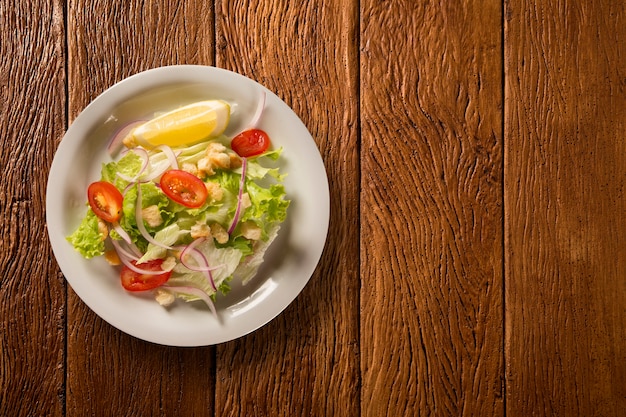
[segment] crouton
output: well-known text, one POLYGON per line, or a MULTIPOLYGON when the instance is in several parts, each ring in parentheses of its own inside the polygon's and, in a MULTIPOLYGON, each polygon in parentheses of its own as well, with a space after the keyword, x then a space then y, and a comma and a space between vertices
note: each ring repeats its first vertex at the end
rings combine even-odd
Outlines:
POLYGON ((261 238, 262 232, 261 228, 252 221, 246 221, 241 224, 241 232, 244 237, 251 240, 258 240, 261 238))
POLYGON ((223 244, 229 241, 229 235, 227 231, 218 223, 213 223, 210 227, 211 234, 215 239, 218 243, 223 244))
POLYGON ((149 226, 154 228, 159 226, 163 223, 163 219, 160 213, 158 206, 154 205, 142 209, 142 216, 144 220, 149 226))

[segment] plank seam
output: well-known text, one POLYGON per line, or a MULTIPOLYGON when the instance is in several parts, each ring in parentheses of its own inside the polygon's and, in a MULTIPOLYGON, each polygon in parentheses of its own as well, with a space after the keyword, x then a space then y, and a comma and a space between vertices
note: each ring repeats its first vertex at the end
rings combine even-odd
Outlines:
POLYGON ((501 69, 502 83, 501 96, 502 106, 501 129, 501 153, 501 180, 502 218, 501 233, 502 251, 501 255, 502 263, 502 364, 501 388, 502 392, 502 402, 503 416, 506 417, 507 413, 507 376, 506 372, 507 366, 506 343, 506 334, 507 330, 506 321, 506 200, 505 195, 506 191, 505 180, 506 179, 505 172, 506 133, 505 129, 506 107, 506 51, 505 44, 506 40, 505 31, 506 10, 507 0, 503 0, 501 4, 501 69))
POLYGON ((356 321, 357 321, 358 359, 357 387, 358 415, 363 416, 363 404, 362 400, 363 394, 363 365, 361 339, 362 335, 361 322, 361 311, 363 311, 362 298, 361 296, 363 283, 361 278, 362 274, 362 258, 361 254, 362 242, 362 236, 361 209, 363 201, 362 174, 362 138, 361 87, 362 83, 361 76, 361 46, 362 22, 361 17, 362 12, 360 0, 356 0, 356 9, 355 13, 357 21, 355 38, 356 52, 356 78, 358 81, 356 87, 356 111, 357 115, 356 128, 357 176, 357 181, 359 193, 358 200, 358 209, 359 215, 357 216, 358 244, 358 290, 357 294, 359 310, 356 321))
MULTIPOLYGON (((69 296, 68 283, 63 275, 63 282, 65 302, 63 324, 64 347, 63 356, 63 374, 61 392, 61 408, 63 416, 67 416, 67 397, 68 375, 68 353, 69 345, 68 341, 69 333, 68 327, 69 303, 69 296)), ((69 25, 69 10, 68 1, 62 2, 63 11, 64 39, 64 48, 65 53, 64 62, 64 93, 65 97, 64 110, 64 130, 67 130, 69 126, 69 25)))

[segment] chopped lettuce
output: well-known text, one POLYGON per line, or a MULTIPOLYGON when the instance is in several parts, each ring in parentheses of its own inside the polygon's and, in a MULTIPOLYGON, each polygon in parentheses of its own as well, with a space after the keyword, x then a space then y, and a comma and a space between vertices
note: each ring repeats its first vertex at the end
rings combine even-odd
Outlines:
POLYGON ((283 184, 273 184, 268 188, 261 187, 255 183, 252 182, 248 184, 247 189, 252 205, 244 214, 242 221, 250 219, 257 219, 267 223, 281 222, 285 220, 286 216, 286 212, 289 205, 289 201, 284 199, 285 193, 283 184))
MULTIPOLYGON (((177 223, 174 223, 158 231, 154 236, 155 240, 166 246, 170 246, 175 244, 181 240, 181 238, 188 234, 189 230, 181 230, 177 223)), ((167 251, 164 247, 155 245, 152 243, 148 243, 146 251, 143 255, 137 262, 142 263, 155 259, 164 259, 167 255, 167 251)))
POLYGON ((129 235, 138 248, 144 252, 147 250, 148 243, 142 235, 138 228, 136 216, 137 190, 137 186, 141 186, 142 200, 142 208, 146 208, 152 206, 157 206, 163 222, 159 227, 152 227, 145 222, 146 229, 150 232, 155 232, 168 225, 174 221, 175 215, 169 208, 171 203, 167 196, 152 182, 148 182, 132 186, 126 190, 123 201, 122 210, 123 214, 120 220, 120 225, 129 235))
POLYGON ((113 184, 122 192, 128 185, 130 183, 117 174, 132 178, 138 174, 142 166, 142 159, 134 152, 128 152, 117 162, 112 162, 102 165, 101 174, 101 180, 109 182, 113 184))
MULTIPOLYGON (((246 201, 240 211, 237 225, 224 241, 213 235, 213 228, 227 232, 237 210, 242 168, 217 169, 210 175, 199 172, 198 176, 210 187, 220 189, 219 198, 209 198, 202 207, 191 209, 170 200, 158 184, 159 174, 169 167, 170 161, 166 153, 161 150, 140 150, 148 156, 147 160, 136 152, 129 151, 117 161, 102 164, 101 180, 114 184, 123 195, 122 212, 119 225, 131 240, 129 247, 142 253, 136 260, 138 264, 156 259, 177 259, 185 247, 199 237, 203 238, 194 248, 203 255, 184 260, 191 270, 178 260, 167 283, 177 297, 187 301, 199 300, 198 296, 173 289, 191 287, 203 291, 211 297, 229 292, 231 279, 237 279, 246 284, 257 273, 267 249, 277 235, 280 225, 286 219, 289 202, 282 182, 285 176, 272 162, 278 159, 282 152, 281 148, 248 159, 243 193, 246 201), (145 229, 156 244, 149 242, 139 229, 137 222, 137 187, 141 187, 141 216, 145 229), (254 240, 244 236, 241 225, 245 222, 254 225, 260 239, 254 240), (202 262, 199 268, 211 267, 211 276, 218 291, 215 291, 205 272, 193 269, 199 258, 202 262)), ((105 243, 98 227, 98 218, 89 208, 80 225, 67 239, 85 258, 104 255, 105 243)), ((205 156, 210 142, 216 141, 228 147, 229 139, 223 136, 185 147, 171 148, 179 166, 195 165, 205 156)), ((109 236, 123 244, 121 235, 111 226, 109 236)))
POLYGON ((81 255, 88 259, 98 256, 103 255, 105 250, 105 246, 103 238, 98 226, 98 218, 89 207, 85 216, 78 227, 67 239, 81 255))
MULTIPOLYGON (((226 282, 232 279, 232 275, 240 263, 243 254, 237 249, 229 247, 217 248, 212 239, 207 239, 196 247, 205 257, 210 265, 216 268, 210 272, 215 284, 218 289, 226 282)), ((183 287, 188 286, 199 288, 211 295, 215 294, 211 284, 204 273, 191 270, 187 268, 182 264, 178 264, 174 269, 175 273, 168 282, 168 286, 179 286, 183 287)), ((178 295, 187 301, 194 301, 198 299, 196 296, 179 292, 178 295)))
POLYGON ((275 224, 267 232, 267 239, 264 241, 260 241, 256 242, 253 252, 242 261, 233 274, 236 279, 241 280, 244 285, 248 283, 255 275, 263 261, 266 250, 275 239, 280 228, 280 224, 275 224))

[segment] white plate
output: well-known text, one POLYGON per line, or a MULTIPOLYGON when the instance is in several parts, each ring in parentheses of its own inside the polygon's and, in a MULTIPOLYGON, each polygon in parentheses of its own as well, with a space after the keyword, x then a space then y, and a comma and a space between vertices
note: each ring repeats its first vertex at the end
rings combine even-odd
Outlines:
POLYGON ((159 344, 177 346, 203 346, 229 341, 254 331, 274 318, 292 302, 308 282, 321 256, 327 235, 329 219, 329 192, 327 176, 319 151, 309 132, 294 112, 274 94, 256 82, 236 73, 214 67, 182 65, 158 68, 134 75, 111 87, 87 106, 68 129, 55 155, 49 175, 46 198, 47 224, 52 248, 62 272, 75 292, 99 316, 120 330, 141 339, 159 344), (268 131, 274 147, 284 147, 282 169, 288 174, 284 182, 288 198, 292 201, 288 211, 288 216, 277 238, 267 252, 265 261, 256 277, 246 286, 233 284, 233 289, 227 296, 218 298, 219 321, 201 302, 189 303, 179 300, 170 308, 163 308, 149 294, 139 295, 127 292, 121 286, 118 269, 110 266, 102 257, 86 260, 66 241, 66 236, 74 231, 86 211, 86 190, 89 183, 100 178, 101 163, 111 161, 105 148, 112 133, 128 122, 184 104, 205 99, 220 98, 236 104, 227 134, 241 129, 253 114, 262 90, 266 93, 266 107, 258 127, 268 131))

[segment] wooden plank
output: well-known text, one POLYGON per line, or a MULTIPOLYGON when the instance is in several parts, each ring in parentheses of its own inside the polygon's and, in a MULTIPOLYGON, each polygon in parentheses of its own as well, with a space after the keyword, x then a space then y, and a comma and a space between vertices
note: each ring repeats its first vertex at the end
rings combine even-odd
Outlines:
POLYGON ((612 416, 624 415, 626 408, 626 262, 626 201, 624 197, 626 186, 626 74, 626 8, 623 2, 507 2, 505 17, 506 95, 505 133, 507 138, 505 159, 506 265, 506 297, 507 415, 612 416))
POLYGON ((361 116, 362 122, 361 289, 362 416, 454 415, 458 416, 503 415, 502 302, 503 262, 502 215, 502 83, 501 4, 497 1, 480 2, 370 1, 361 2, 361 116))
POLYGON ((295 8, 292 1, 221 1, 216 10, 218 46, 217 61, 218 65, 244 74, 260 82, 286 101, 304 121, 321 151, 330 181, 331 203, 331 224, 325 253, 308 285, 291 306, 268 325, 239 340, 221 345, 217 349, 216 410, 220 415, 289 416, 311 415, 322 416, 355 416, 359 414, 358 306, 358 235, 358 189, 359 167, 357 141, 358 93, 356 36, 358 31, 358 9, 355 1, 344 0, 300 2, 295 8))
MULTIPOLYGON (((143 342, 118 331, 93 314, 70 289, 68 299, 67 416, 102 415, 136 416, 169 415, 212 415, 214 391, 214 348, 175 349, 143 342)), ((211 2, 194 1, 180 2, 157 1, 151 2, 138 1, 111 3, 76 0, 68 4, 69 101, 70 117, 74 118, 87 104, 106 88, 128 75, 153 67, 178 63, 212 64, 214 55, 213 8, 211 2)))
POLYGON ((0 158, 0 216, 2 223, 0 230, 0 379, 0 415, 38 415, 61 416, 63 411, 64 400, 65 284, 53 258, 48 240, 45 219, 45 199, 48 169, 58 142, 63 135, 66 117, 65 110, 65 63, 63 5, 59 1, 20 3, 4 1, 0 4, 0 89, 3 103, 0 109, 0 136, 2 143, 0 158))

